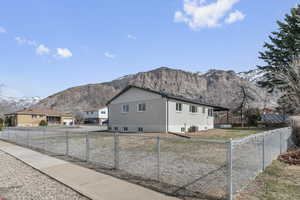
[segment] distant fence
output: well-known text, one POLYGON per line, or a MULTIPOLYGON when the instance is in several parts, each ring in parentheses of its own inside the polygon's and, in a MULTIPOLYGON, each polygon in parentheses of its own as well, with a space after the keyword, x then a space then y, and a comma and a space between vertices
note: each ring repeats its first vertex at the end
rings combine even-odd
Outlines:
POLYGON ((257 174, 264 170, 280 153, 284 152, 293 145, 290 128, 284 128, 266 132, 239 139, 227 141, 217 140, 208 140, 150 136, 140 135, 133 135, 113 133, 76 133, 48 130, 16 129, 10 128, 3 131, 1 135, 1 139, 12 142, 35 149, 49 152, 60 155, 66 155, 95 164, 102 167, 125 172, 129 174, 142 179, 151 181, 159 186, 162 191, 177 196, 199 196, 206 197, 210 199, 233 199, 234 195, 250 182, 251 179, 255 178, 257 174))

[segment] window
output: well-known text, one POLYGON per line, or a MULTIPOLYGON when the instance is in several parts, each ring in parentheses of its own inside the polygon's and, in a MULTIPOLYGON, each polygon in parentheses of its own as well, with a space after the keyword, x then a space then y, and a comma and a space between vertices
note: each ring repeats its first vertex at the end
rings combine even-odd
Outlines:
POLYGON ((213 117, 213 109, 208 109, 208 116, 213 117))
POLYGON ((108 127, 108 130, 112 130, 112 128, 110 127, 108 127))
POLYGON ((202 109, 202 113, 205 114, 206 108, 204 106, 202 109))
POLYGON ((114 130, 117 131, 118 131, 118 127, 114 127, 114 130))
POLYGON ((138 132, 143 132, 144 131, 142 127, 139 127, 138 130, 138 132))
POLYGON ((142 112, 146 111, 146 104, 144 103, 140 103, 142 104, 138 104, 138 109, 137 107, 138 111, 138 112, 142 112))
POLYGON ((93 110, 91 113, 92 114, 94 114, 93 110))
POLYGON ((190 112, 193 113, 197 113, 198 111, 198 110, 197 106, 191 105, 190 106, 190 112))
POLYGON ((178 112, 182 111, 182 103, 176 103, 176 111, 180 111, 178 112))
POLYGON ((32 118, 35 118, 33 119, 37 118, 37 115, 32 115, 32 118))
POLYGON ((181 132, 185 132, 185 128, 183 126, 181 129, 181 132))
POLYGON ((122 112, 125 113, 129 112, 129 105, 128 104, 124 104, 123 106, 122 104, 122 112))
POLYGON ((101 114, 106 114, 106 111, 101 111, 101 114))
POLYGON ((123 127, 123 131, 126 132, 128 132, 128 127, 123 127))

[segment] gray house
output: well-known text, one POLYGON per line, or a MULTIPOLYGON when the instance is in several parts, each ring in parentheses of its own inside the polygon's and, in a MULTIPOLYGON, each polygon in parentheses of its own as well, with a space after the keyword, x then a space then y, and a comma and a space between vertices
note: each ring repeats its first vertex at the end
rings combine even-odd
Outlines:
POLYGON ((108 115, 109 121, 108 126, 110 131, 129 132, 168 132, 181 133, 190 131, 205 130, 214 128, 214 111, 224 111, 229 109, 198 102, 193 100, 164 93, 145 88, 130 85, 124 89, 107 103, 108 109, 108 115))

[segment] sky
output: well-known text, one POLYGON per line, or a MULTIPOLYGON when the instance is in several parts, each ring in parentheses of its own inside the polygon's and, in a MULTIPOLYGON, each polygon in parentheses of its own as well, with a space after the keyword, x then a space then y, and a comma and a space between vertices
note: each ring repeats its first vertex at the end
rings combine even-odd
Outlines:
POLYGON ((162 66, 194 72, 204 72, 210 69, 217 69, 243 71, 253 69, 262 62, 258 58, 258 53, 271 32, 277 29, 276 20, 282 20, 285 14, 300 1, 296 0, 175 0, 150 0, 146 1, 136 0, 127 1, 121 0, 28 0, 24 1, 16 0, 2 0, 0 7, 0 84, 4 84, 10 96, 36 96, 45 97, 70 87, 92 83, 106 82, 128 74, 151 70, 162 66))

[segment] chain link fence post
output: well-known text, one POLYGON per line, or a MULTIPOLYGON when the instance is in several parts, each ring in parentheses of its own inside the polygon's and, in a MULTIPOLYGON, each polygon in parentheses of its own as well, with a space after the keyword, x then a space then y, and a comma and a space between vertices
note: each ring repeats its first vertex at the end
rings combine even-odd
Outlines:
POLYGON ((280 154, 284 153, 283 152, 282 143, 282 131, 280 129, 280 154))
POLYGON ((10 136, 9 127, 5 128, 7 129, 7 140, 10 141, 10 136))
POLYGON ((27 147, 29 148, 30 147, 29 134, 29 130, 27 130, 26 143, 27 147))
POLYGON ((266 170, 265 169, 265 158, 266 160, 265 155, 265 135, 263 135, 262 141, 263 139, 262 144, 262 171, 266 170))
POLYGON ((119 169, 119 134, 115 132, 114 135, 114 167, 115 169, 119 169))
POLYGON ((43 127, 43 150, 46 151, 47 149, 46 138, 45 127, 43 127))
POLYGON ((86 159, 85 157, 87 163, 89 161, 90 149, 89 134, 87 133, 85 137, 86 141, 86 159))
POLYGON ((227 180, 228 190, 228 200, 233 200, 233 192, 232 175, 232 163, 233 147, 233 143, 231 138, 228 143, 227 152, 227 165, 228 169, 227 170, 228 176, 227 180))
POLYGON ((65 137, 66 141, 65 140, 66 144, 66 153, 65 153, 67 157, 69 154, 69 134, 67 130, 65 134, 66 138, 65 137))
POLYGON ((157 181, 160 181, 160 136, 157 136, 157 181))

